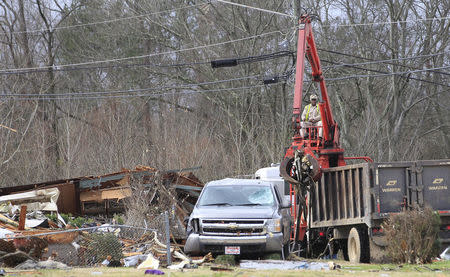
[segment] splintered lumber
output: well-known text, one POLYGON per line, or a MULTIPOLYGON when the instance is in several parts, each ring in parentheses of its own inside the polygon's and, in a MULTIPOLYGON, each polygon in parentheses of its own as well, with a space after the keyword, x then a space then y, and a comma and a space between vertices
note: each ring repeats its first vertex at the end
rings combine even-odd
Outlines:
POLYGON ((46 239, 49 243, 61 244, 66 243, 72 243, 75 239, 77 237, 80 235, 80 231, 67 232, 63 232, 44 230, 34 230, 32 231, 28 231, 22 232, 22 235, 26 236, 30 235, 34 235, 43 234, 39 237, 46 239))
POLYGON ((142 255, 144 253, 142 252, 125 252, 123 253, 124 257, 129 257, 138 255, 142 255))
POLYGON ((0 215, 0 221, 7 224, 11 225, 15 227, 18 227, 18 223, 1 214, 0 215))
POLYGON ((14 227, 9 224, 7 224, 0 222, 0 228, 6 229, 11 231, 15 231, 18 229, 14 227))

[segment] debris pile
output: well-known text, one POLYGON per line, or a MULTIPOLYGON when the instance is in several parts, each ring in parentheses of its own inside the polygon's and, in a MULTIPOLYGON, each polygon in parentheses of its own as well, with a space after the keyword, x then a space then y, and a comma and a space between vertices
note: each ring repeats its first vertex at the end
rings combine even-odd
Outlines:
POLYGON ((179 242, 183 242, 185 226, 184 220, 190 213, 204 185, 191 173, 176 171, 161 172, 149 167, 138 167, 134 170, 126 170, 96 177, 82 177, 16 187, 0 188, 0 255, 0 265, 25 269, 56 268, 81 265, 98 266, 123 266, 153 269, 167 265, 167 246, 158 239, 158 235, 162 234, 162 216, 166 211, 170 216, 169 224, 172 243, 170 249, 171 260, 180 262, 170 266, 176 268, 194 265, 211 259, 210 254, 198 261, 192 261, 182 253, 179 242))
POLYGON ((139 166, 132 170, 126 169, 113 173, 104 175, 79 177, 18 186, 0 188, 0 213, 2 213, 9 202, 16 206, 15 210, 20 209, 20 205, 25 203, 28 207, 28 211, 35 210, 54 212, 76 215, 104 215, 111 216, 115 213, 123 213, 126 209, 124 200, 132 196, 133 189, 131 183, 138 181, 141 187, 150 188, 154 185, 152 180, 158 180, 161 185, 174 190, 174 195, 177 199, 176 213, 181 217, 188 215, 196 201, 203 187, 203 183, 189 170, 194 170, 199 168, 162 171, 146 166, 139 166))
POLYGON ((138 266, 139 269, 157 269, 161 266, 166 266, 170 269, 180 269, 186 267, 194 267, 205 262, 209 262, 213 260, 212 254, 210 253, 200 259, 193 260, 186 256, 178 245, 171 244, 170 248, 171 260, 179 261, 171 265, 167 265, 167 255, 168 251, 167 246, 160 241, 156 232, 151 234, 147 233, 136 241, 124 242, 123 253, 124 257, 122 264, 124 266, 138 266))

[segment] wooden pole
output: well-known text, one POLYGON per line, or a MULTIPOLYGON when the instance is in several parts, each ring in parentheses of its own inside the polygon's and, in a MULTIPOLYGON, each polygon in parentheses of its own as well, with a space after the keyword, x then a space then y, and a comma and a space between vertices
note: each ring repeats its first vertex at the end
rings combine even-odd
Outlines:
POLYGON ((18 230, 23 230, 25 229, 25 225, 26 217, 27 207, 26 205, 22 205, 21 208, 20 212, 19 223, 18 230))

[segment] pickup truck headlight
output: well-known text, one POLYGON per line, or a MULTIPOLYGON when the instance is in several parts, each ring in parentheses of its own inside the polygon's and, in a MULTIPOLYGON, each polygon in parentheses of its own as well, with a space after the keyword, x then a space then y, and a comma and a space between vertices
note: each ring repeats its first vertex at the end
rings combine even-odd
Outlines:
POLYGON ((188 236, 192 233, 196 234, 199 233, 199 219, 197 218, 195 218, 191 220, 187 226, 186 231, 186 232, 188 236))
POLYGON ((281 224, 281 219, 268 219, 266 223, 267 232, 280 232, 282 231, 281 224))
POLYGON ((196 218, 191 221, 193 222, 191 222, 194 233, 199 233, 199 220, 200 219, 196 218))

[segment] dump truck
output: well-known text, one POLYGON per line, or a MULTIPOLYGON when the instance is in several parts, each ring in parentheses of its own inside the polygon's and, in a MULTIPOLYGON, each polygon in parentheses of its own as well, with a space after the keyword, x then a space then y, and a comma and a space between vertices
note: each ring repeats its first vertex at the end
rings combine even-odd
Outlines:
POLYGON ((320 235, 322 233, 322 243, 332 238, 340 242, 345 257, 354 262, 384 262, 386 257, 385 248, 387 244, 381 225, 391 214, 418 207, 423 208, 428 206, 440 214, 441 222, 441 230, 439 235, 442 247, 447 247, 450 242, 450 194, 448 188, 450 177, 450 160, 431 160, 427 161, 416 161, 377 163, 364 163, 324 169, 321 178, 308 194, 308 217, 309 235, 306 239, 311 248, 314 240, 321 240, 320 235))
MULTIPOLYGON (((343 257, 353 262, 384 262, 386 257, 385 248, 387 244, 381 224, 391 215, 416 207, 429 207, 440 214, 441 222, 439 238, 443 249, 450 245, 450 194, 448 189, 450 177, 450 159, 446 160, 432 160, 374 163, 370 162, 323 169, 321 178, 315 184, 307 194, 307 213, 304 217, 308 227, 304 237, 300 238, 302 254, 315 257, 324 251, 330 240, 334 240, 338 249, 333 250, 343 253, 343 257)), ((289 183, 282 178, 279 173, 279 163, 270 167, 259 169, 255 174, 255 178, 271 182, 277 185, 286 198, 295 203, 289 183)), ((294 213, 296 207, 292 204, 290 213, 294 213)))

